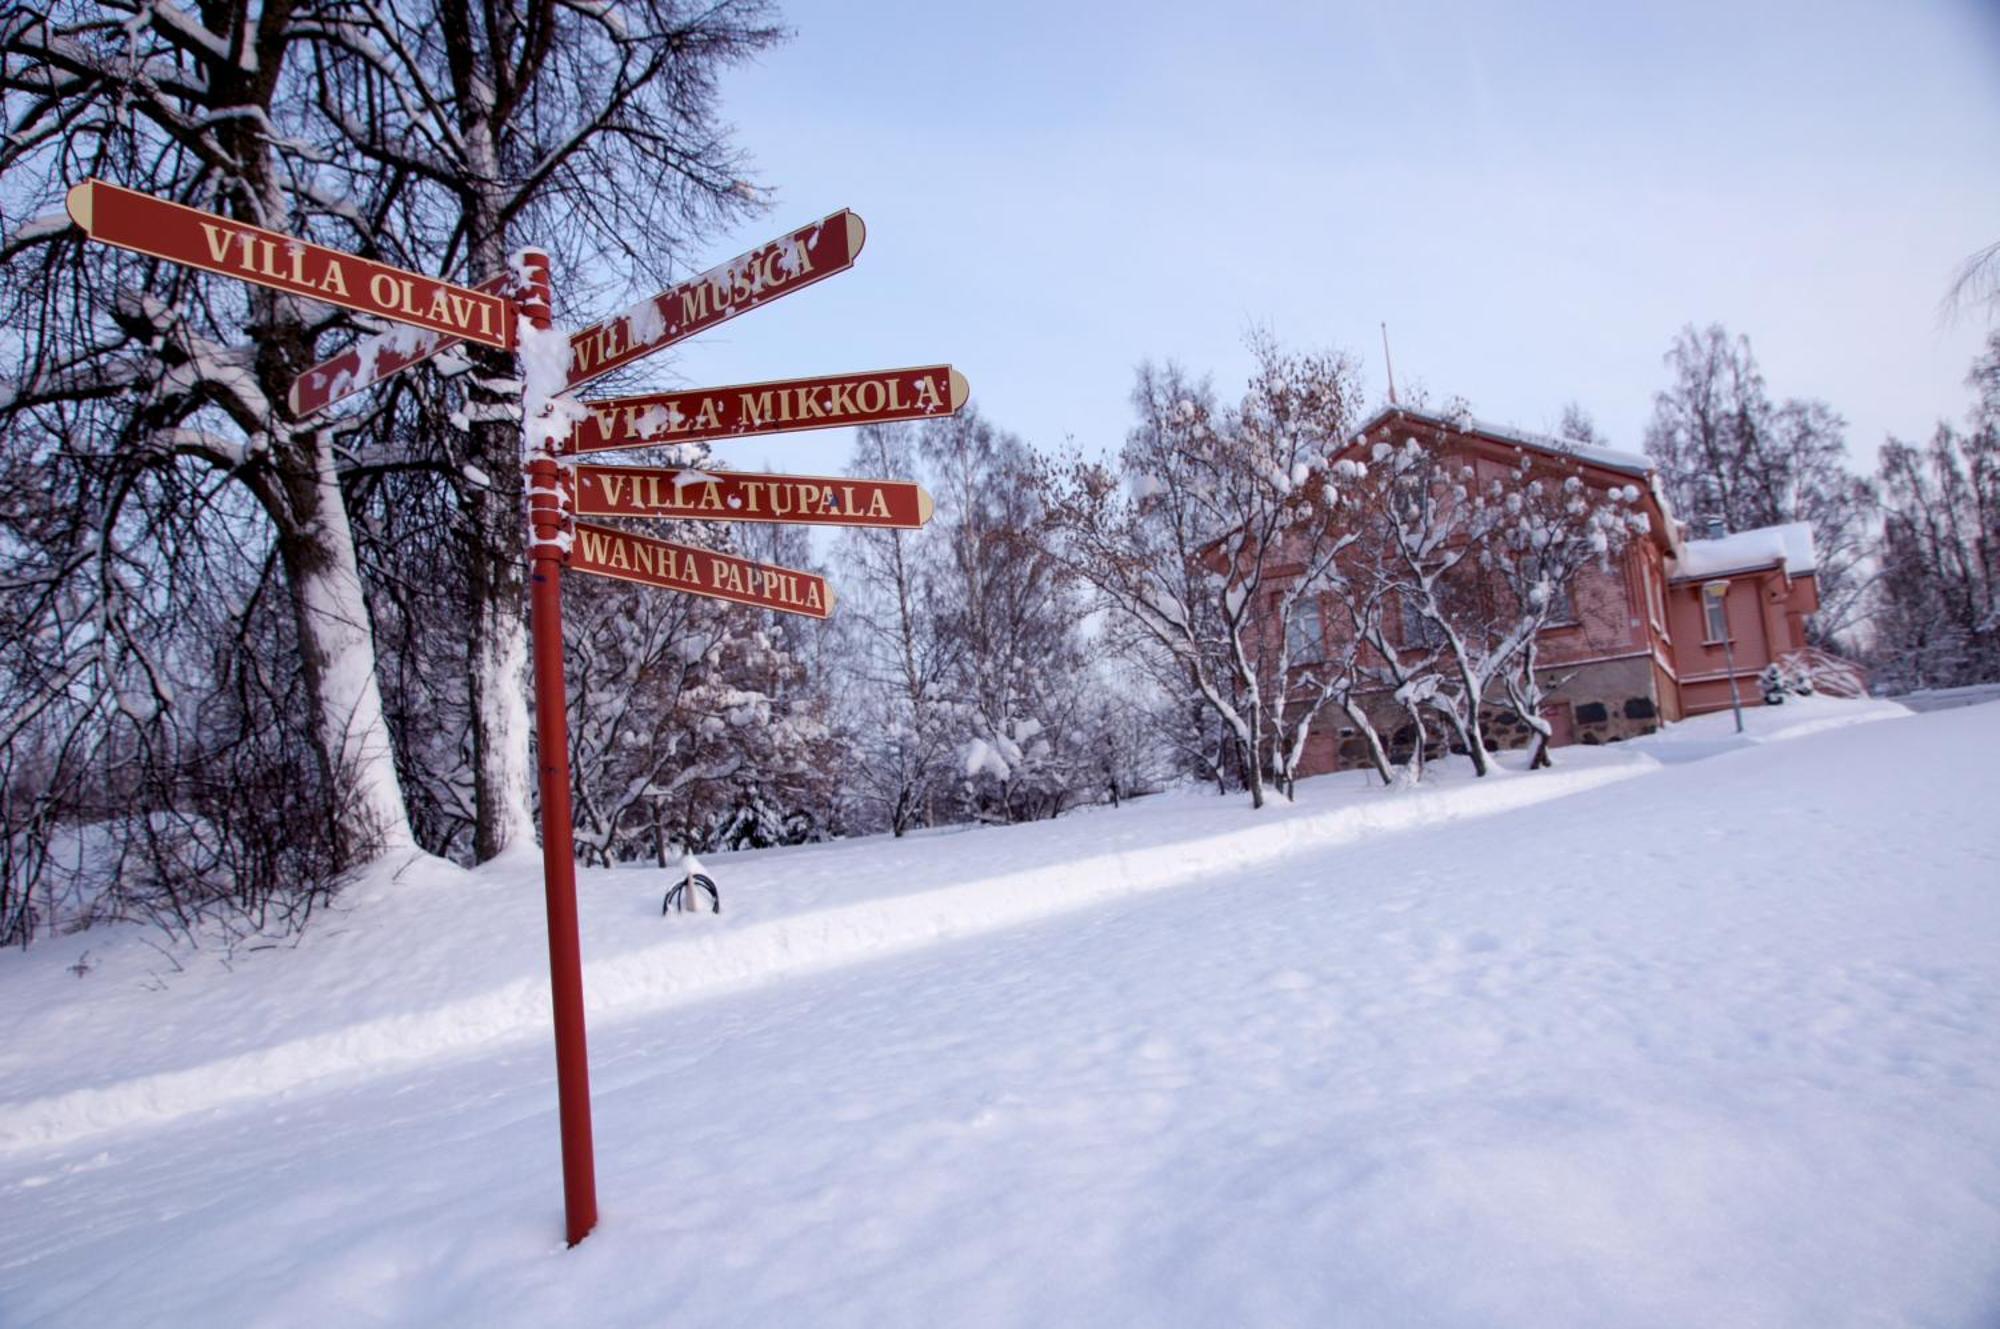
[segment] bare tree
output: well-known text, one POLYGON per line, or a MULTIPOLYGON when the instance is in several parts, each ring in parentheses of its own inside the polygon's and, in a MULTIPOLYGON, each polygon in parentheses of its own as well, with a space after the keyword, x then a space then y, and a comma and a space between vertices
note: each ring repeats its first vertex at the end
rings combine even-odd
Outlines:
POLYGON ((938 634, 952 645, 946 678, 947 722, 961 757, 961 809, 977 820, 1016 821, 1059 815, 1075 796, 1079 708, 1087 683, 1079 626, 1083 613, 1073 581, 1039 536, 1044 520, 1044 498, 1033 482, 1033 458, 1025 444, 969 406, 954 417, 917 426, 918 455, 938 494, 933 553, 940 560, 930 580, 938 634))
POLYGON ((1259 808, 1274 764, 1288 784, 1300 749, 1297 742, 1272 742, 1302 732, 1288 726, 1300 698, 1294 695, 1294 615, 1317 611, 1343 537, 1328 518, 1336 493, 1326 467, 1345 439, 1355 398, 1352 363, 1341 355, 1289 356, 1266 341, 1256 341, 1259 369, 1240 412, 1219 413, 1209 389, 1174 367, 1141 366, 1133 398, 1140 422, 1129 436, 1117 470, 1078 459, 1043 466, 1053 550, 1075 576, 1095 589, 1102 606, 1148 636, 1173 664, 1183 697, 1207 707, 1228 733, 1236 772, 1259 808))
POLYGON ((1647 431, 1646 450, 1658 463, 1670 502, 1679 514, 1696 522, 1713 516, 1734 530, 1805 520, 1813 529, 1822 606, 1811 627, 1816 639, 1830 642, 1852 627, 1866 590, 1863 568, 1874 496, 1867 482, 1846 470, 1845 421, 1823 401, 1794 399, 1772 404, 1746 338, 1733 338, 1718 324, 1697 332, 1691 325, 1680 333, 1665 358, 1674 376, 1673 386, 1655 395, 1655 415, 1647 431))
MULTIPOLYGON (((148 632, 144 616, 219 588, 201 558, 231 545, 257 567, 268 557, 289 610, 318 780, 344 863, 412 839, 379 693, 369 619, 338 479, 341 445, 337 430, 300 425, 282 407, 292 377, 307 364, 326 315, 297 298, 86 245, 59 212, 63 190, 87 175, 122 182, 274 230, 322 238, 343 248, 375 252, 380 191, 342 199, 327 189, 325 139, 284 92, 314 28, 300 8, 222 2, 191 13, 176 6, 64 3, 0 17, 0 87, 10 128, 0 156, 18 226, 0 248, 0 315, 19 335, 6 341, 0 432, 16 474, 63 498, 58 511, 14 534, 38 548, 37 575, 18 630, 73 649, 70 678, 100 677, 101 697, 134 696, 126 677, 143 676, 154 710, 171 721, 216 680, 175 650, 185 634, 148 632), (100 625, 90 641, 45 635, 73 608, 100 625)), ((81 706, 76 720, 119 727, 131 717, 81 706)), ((254 634, 226 630, 224 638, 251 649, 254 634)))
POLYGON ((1605 441, 1590 412, 1577 401, 1572 400, 1564 405, 1556 432, 1559 440, 1590 446, 1602 446, 1605 441))
POLYGON ((1299 766, 1316 719, 1330 703, 1355 716, 1364 679, 1362 642, 1352 634, 1328 634, 1327 601, 1344 597, 1358 611, 1371 592, 1351 586, 1341 566, 1347 550, 1363 537, 1365 522, 1355 508, 1366 467, 1332 459, 1353 432, 1360 398, 1353 362, 1344 356, 1287 354, 1266 338, 1251 342, 1259 363, 1235 420, 1238 441, 1248 465, 1262 467, 1291 494, 1265 563, 1273 588, 1258 604, 1266 619, 1255 646, 1269 738, 1265 760, 1270 778, 1288 798, 1294 795, 1299 766))
POLYGON ((1958 268, 1943 300, 1943 310, 1947 316, 1972 307, 1985 306, 1991 310, 2000 310, 2000 242, 1994 242, 1969 255, 1958 268))
MULTIPOLYGON (((934 824, 940 815, 937 801, 951 765, 951 743, 944 712, 946 680, 953 667, 956 645, 939 630, 932 584, 936 568, 933 532, 856 528, 841 535, 850 593, 841 605, 850 685, 847 706, 852 742, 847 764, 853 790, 862 803, 863 824, 883 826, 899 837, 915 826, 934 824)), ((904 423, 861 428, 848 472, 868 479, 916 476, 915 428, 904 423)))
POLYGON ((1490 561, 1490 543, 1508 516, 1497 481, 1482 482, 1473 459, 1412 438, 1374 440, 1368 456, 1377 483, 1368 508, 1377 516, 1372 575, 1379 592, 1392 596, 1401 611, 1402 642, 1391 642, 1386 616, 1376 618, 1374 648, 1407 705, 1413 698, 1443 719, 1481 777, 1491 768, 1480 711, 1484 698, 1521 648, 1527 630, 1497 607, 1483 570, 1490 561), (1413 647, 1419 659, 1413 669, 1408 660, 1413 647))
MULTIPOLYGON (((590 0, 429 1, 325 0, 324 35, 314 48, 316 95, 321 115, 337 128, 355 172, 394 180, 402 230, 419 238, 437 263, 462 267, 474 279, 504 271, 512 249, 531 244, 553 251, 570 290, 595 291, 590 273, 607 265, 629 280, 659 284, 692 242, 762 204, 718 116, 718 74, 780 38, 765 0, 638 0, 613 6, 590 0)), ((451 550, 463 592, 475 854, 483 859, 533 837, 526 700, 518 380, 508 355, 474 347, 465 400, 448 428, 432 414, 425 457, 454 494, 464 534, 451 550)))
POLYGON ((1369 646, 1375 674, 1406 711, 1413 733, 1410 776, 1420 775, 1426 712, 1441 719, 1481 776, 1490 770, 1483 710, 1502 696, 1538 736, 1530 765, 1546 765, 1550 726, 1540 713, 1544 684, 1539 661, 1539 635, 1549 624, 1566 617, 1582 572, 1593 565, 1606 570, 1643 522, 1635 486, 1590 484, 1579 461, 1556 454, 1528 454, 1509 466, 1437 440, 1384 436, 1369 444, 1369 472, 1356 506, 1366 524, 1344 584, 1363 607, 1349 610, 1355 633, 1369 646))
POLYGON ((1928 447, 1920 448, 1891 439, 1883 447, 1878 474, 1884 511, 1879 592, 1870 652, 1879 680, 1901 689, 1953 686, 2000 679, 2000 334, 1994 334, 1967 379, 1979 395, 1967 429, 1940 424, 1928 447))
POLYGON ((1540 635, 1549 624, 1571 618, 1585 572, 1593 567, 1607 574, 1634 536, 1647 528, 1636 485, 1592 486, 1574 463, 1524 455, 1515 473, 1501 481, 1499 498, 1506 515, 1490 542, 1485 563, 1499 603, 1513 621, 1501 627, 1501 640, 1518 642, 1512 666, 1501 675, 1509 705, 1534 733, 1530 769, 1550 765, 1549 744, 1554 728, 1541 712, 1546 687, 1540 661, 1540 635))
MULTIPOLYGON (((0 84, 10 131, 0 150, 7 215, 29 219, 0 241, 0 311, 19 335, 0 345, 0 444, 16 474, 66 499, 54 513, 24 514, 10 538, 37 544, 17 655, 76 613, 108 626, 63 671, 80 692, 87 677, 137 676, 154 697, 147 724, 179 724, 208 691, 249 674, 246 656, 207 662, 179 645, 206 616, 177 614, 178 637, 147 630, 162 606, 230 592, 211 572, 223 553, 272 569, 269 591, 291 606, 291 631, 251 633, 226 613, 210 639, 298 653, 295 669, 267 660, 259 668, 299 680, 324 817, 338 828, 338 864, 413 838, 449 849, 469 814, 480 857, 529 831, 519 540, 518 393, 511 363, 479 351, 444 358, 476 370, 459 388, 406 380, 352 414, 299 422, 285 404, 291 382, 359 320, 289 296, 195 277, 175 266, 82 246, 58 208, 66 186, 91 175, 362 254, 472 282, 500 270, 512 245, 539 242, 575 271, 587 260, 613 259, 624 277, 656 284, 702 231, 762 204, 715 117, 716 73, 779 37, 760 0, 607 5, 575 0, 385 6, 372 0, 97 5, 68 2, 0 11, 0 84), (384 701, 372 610, 390 627, 403 695, 384 701), (421 773, 421 817, 413 827, 397 764, 421 773), (439 648, 437 622, 466 624, 462 646, 439 648), (345 499, 360 500, 373 527, 357 538, 345 499), (189 539, 185 523, 157 520, 181 509, 203 518, 189 539), (460 594, 449 616, 433 612, 447 590, 460 594)), ((70 740, 38 732, 77 771, 97 770, 137 722, 116 705, 74 705, 70 740)), ((193 761, 194 745, 147 743, 148 762, 193 761)), ((125 682, 82 695, 138 697, 125 682)))

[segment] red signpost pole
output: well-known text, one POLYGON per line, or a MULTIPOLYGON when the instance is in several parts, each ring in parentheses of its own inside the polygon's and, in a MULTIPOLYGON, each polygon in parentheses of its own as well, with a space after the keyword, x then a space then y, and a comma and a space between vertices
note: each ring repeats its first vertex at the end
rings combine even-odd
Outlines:
MULTIPOLYGON (((561 576, 571 534, 559 465, 545 447, 531 449, 525 464, 528 495, 531 619, 545 887, 553 1006, 567 1242, 575 1247, 596 1225, 597 1213, 582 979, 571 820, 571 776, 568 756, 561 609, 561 576)), ((522 257, 529 285, 517 302, 522 313, 539 331, 551 328, 551 289, 547 254, 531 250, 522 257)), ((529 438, 535 437, 536 421, 525 421, 529 438)))

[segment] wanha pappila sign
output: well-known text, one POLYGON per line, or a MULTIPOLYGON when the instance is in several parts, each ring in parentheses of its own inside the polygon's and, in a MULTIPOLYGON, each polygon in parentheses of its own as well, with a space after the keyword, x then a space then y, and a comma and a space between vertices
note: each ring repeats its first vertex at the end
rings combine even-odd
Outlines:
POLYGON ((820 619, 830 616, 835 598, 825 579, 815 574, 764 564, 729 554, 577 521, 569 566, 575 570, 820 619))

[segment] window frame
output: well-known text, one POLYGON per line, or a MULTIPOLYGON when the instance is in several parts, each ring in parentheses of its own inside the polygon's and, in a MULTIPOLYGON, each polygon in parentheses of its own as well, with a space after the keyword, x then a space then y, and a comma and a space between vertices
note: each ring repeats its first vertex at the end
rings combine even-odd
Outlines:
POLYGON ((1712 597, 1704 593, 1700 595, 1704 618, 1704 645, 1733 644, 1733 637, 1729 630, 1727 595, 1712 597), (1720 613, 1720 632, 1718 635, 1716 617, 1720 613))
POLYGON ((1289 613, 1285 616, 1286 658, 1290 665, 1323 663, 1327 656, 1325 636, 1325 617, 1319 595, 1304 595, 1293 601, 1289 613), (1311 634, 1309 642, 1303 641, 1306 621, 1311 623, 1311 634))

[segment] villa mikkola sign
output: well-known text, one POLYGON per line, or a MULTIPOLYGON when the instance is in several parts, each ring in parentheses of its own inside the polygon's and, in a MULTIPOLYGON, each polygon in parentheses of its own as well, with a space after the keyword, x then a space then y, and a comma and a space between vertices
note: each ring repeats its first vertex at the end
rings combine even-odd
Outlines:
POLYGON ((578 516, 793 523, 856 527, 916 529, 927 523, 934 509, 930 495, 914 482, 653 468, 580 465, 575 468, 575 511, 578 516))
POLYGON ((568 386, 575 387, 754 308, 851 268, 865 241, 865 228, 859 216, 845 209, 730 260, 642 302, 620 315, 571 335, 568 386))
POLYGON ((834 594, 823 578, 813 574, 760 563, 724 553, 580 522, 575 522, 575 541, 569 565, 575 570, 822 619, 831 614, 834 594))
POLYGON ((948 365, 931 366, 678 391, 584 402, 589 414, 573 426, 570 450, 579 453, 643 446, 930 418, 956 413, 970 396, 967 380, 948 365))
POLYGON ((515 335, 511 303, 500 296, 452 284, 96 180, 88 180, 70 189, 66 202, 70 216, 92 239, 128 250, 501 349, 513 349, 515 335))

